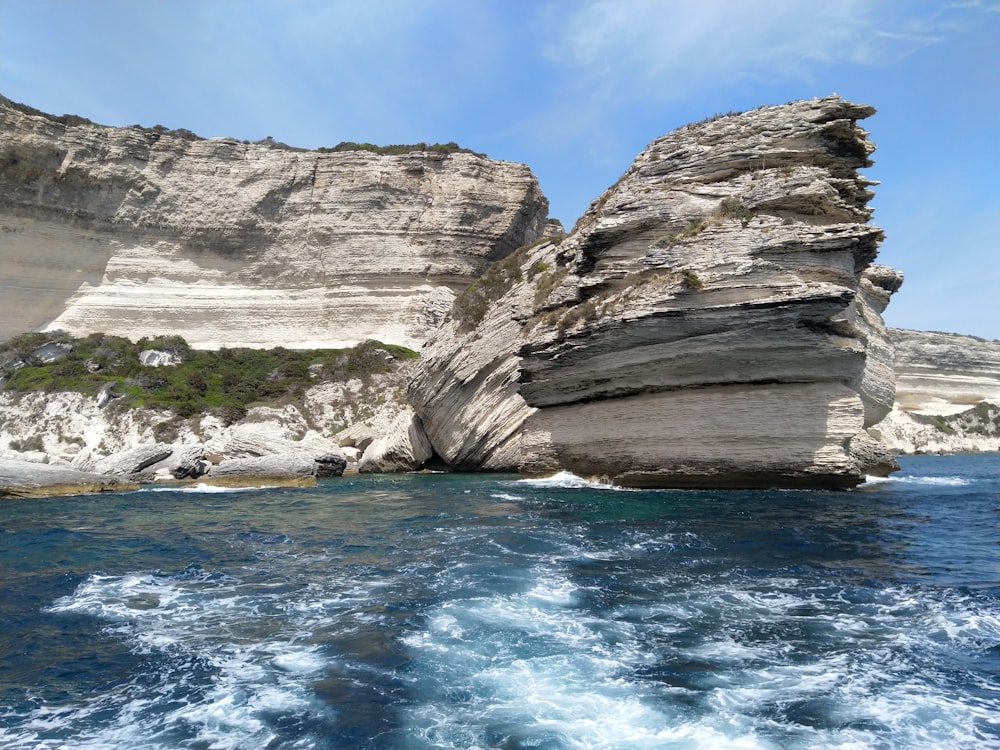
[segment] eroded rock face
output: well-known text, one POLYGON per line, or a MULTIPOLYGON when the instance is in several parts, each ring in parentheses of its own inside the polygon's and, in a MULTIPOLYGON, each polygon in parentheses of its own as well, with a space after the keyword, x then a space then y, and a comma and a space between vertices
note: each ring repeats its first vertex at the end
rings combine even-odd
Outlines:
POLYGON ((901 410, 928 415, 949 415, 959 413, 985 400, 1000 405, 1000 341, 990 341, 976 337, 957 334, 891 329, 890 333, 895 347, 895 363, 897 382, 897 399, 901 410))
POLYGON ((297 151, 221 138, 202 140, 187 132, 65 124, 44 116, 25 113, 0 97, 0 275, 5 280, 0 306, 0 338, 46 327, 82 334, 98 331, 136 338, 173 332, 195 346, 308 347, 352 346, 368 337, 418 348, 448 309, 455 294, 491 262, 542 234, 548 205, 528 167, 472 154, 417 151, 402 155, 381 155, 365 151, 326 153, 297 151))
POLYGON ((873 264, 883 232, 870 224, 871 182, 859 174, 874 148, 856 121, 872 115, 873 108, 831 97, 756 110, 687 126, 654 141, 610 190, 594 202, 567 238, 523 249, 492 271, 494 296, 484 305, 456 304, 452 319, 427 343, 409 398, 438 456, 459 469, 518 469, 535 475, 565 469, 634 486, 850 486, 892 466, 863 431, 887 415, 893 403, 892 350, 880 314, 902 281, 897 271, 873 264))
POLYGON ((1000 341, 989 341, 976 337, 955 334, 891 329, 889 333, 895 346, 895 364, 897 384, 896 403, 891 413, 876 428, 880 438, 901 453, 944 453, 1000 450, 1000 341))

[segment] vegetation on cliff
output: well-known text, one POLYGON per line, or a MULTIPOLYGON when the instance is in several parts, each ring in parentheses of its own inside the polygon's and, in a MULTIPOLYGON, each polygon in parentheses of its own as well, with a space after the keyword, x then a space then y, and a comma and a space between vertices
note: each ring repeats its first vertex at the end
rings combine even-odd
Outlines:
POLYGON ((209 411, 229 422, 241 419, 250 405, 275 403, 300 398, 307 388, 322 380, 366 379, 373 375, 392 371, 401 360, 417 357, 417 353, 403 347, 368 340, 351 349, 291 350, 280 347, 268 350, 246 349, 194 350, 179 336, 146 337, 134 343, 125 338, 98 333, 79 339, 64 333, 29 333, 0 344, 0 389, 17 392, 48 392, 71 391, 96 396, 102 392, 116 398, 123 407, 164 409, 184 418, 209 411), (150 349, 161 353, 177 363, 157 367, 143 364, 139 354, 150 349))
MULTIPOLYGON (((454 142, 429 144, 425 142, 410 144, 393 144, 382 146, 364 142, 343 141, 332 147, 321 147, 314 149, 292 146, 268 136, 253 143, 291 151, 330 153, 358 151, 366 151, 382 155, 401 155, 417 151, 424 151, 447 155, 455 153, 467 153, 486 158, 486 154, 463 147, 454 142)), ((87 118, 74 114, 53 115, 23 103, 13 101, 0 94, 0 102, 27 115, 42 117, 69 127, 85 126, 108 127, 87 118)), ((172 134, 188 140, 204 140, 206 139, 185 128, 172 129, 160 124, 151 127, 136 124, 131 127, 157 139, 164 134, 172 134)), ((243 143, 252 143, 244 140, 243 143)))

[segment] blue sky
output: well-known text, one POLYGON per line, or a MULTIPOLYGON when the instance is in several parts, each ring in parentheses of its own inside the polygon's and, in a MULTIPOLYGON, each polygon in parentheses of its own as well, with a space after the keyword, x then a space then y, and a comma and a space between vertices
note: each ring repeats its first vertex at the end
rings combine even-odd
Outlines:
POLYGON ((834 93, 876 106, 879 113, 864 123, 878 147, 868 176, 878 181, 874 221, 888 233, 879 260, 900 269, 908 278, 884 315, 892 326, 964 333, 1000 340, 1000 0, 359 0, 0 0, 0 93, 47 112, 79 114, 104 124, 183 127, 207 137, 224 135, 253 140, 268 136, 301 147, 330 146, 347 139, 381 144, 454 141, 490 156, 530 164, 551 202, 551 213, 569 227, 595 197, 613 183, 648 142, 677 126, 718 113, 834 93))

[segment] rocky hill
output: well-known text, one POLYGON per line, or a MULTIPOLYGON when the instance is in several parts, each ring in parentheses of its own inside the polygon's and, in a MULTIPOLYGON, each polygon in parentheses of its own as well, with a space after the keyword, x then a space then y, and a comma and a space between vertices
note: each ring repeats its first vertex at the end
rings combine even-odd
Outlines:
POLYGON ((295 150, 274 142, 247 143, 225 138, 201 139, 188 131, 138 127, 108 128, 74 117, 52 117, 0 98, 0 340, 31 330, 60 329, 76 334, 100 332, 136 338, 173 333, 199 348, 231 346, 316 348, 350 346, 370 338, 417 348, 440 322, 456 294, 492 262, 540 236, 547 220, 547 201, 525 165, 498 161, 450 146, 397 148, 385 154, 361 147, 333 152, 295 150))
MULTIPOLYGON (((593 203, 567 238, 527 248, 496 265, 457 301, 450 318, 426 346, 408 393, 414 413, 383 449, 395 457, 414 445, 413 463, 426 458, 428 447, 455 469, 517 469, 534 475, 564 469, 630 486, 849 486, 892 467, 891 456, 866 432, 890 411, 893 401, 892 351, 880 314, 903 279, 896 271, 874 264, 883 231, 869 223, 870 182, 859 174, 874 148, 857 122, 875 109, 831 97, 754 110, 690 125, 651 142, 617 183, 593 203)), ((367 468, 380 468, 374 453, 367 468)))

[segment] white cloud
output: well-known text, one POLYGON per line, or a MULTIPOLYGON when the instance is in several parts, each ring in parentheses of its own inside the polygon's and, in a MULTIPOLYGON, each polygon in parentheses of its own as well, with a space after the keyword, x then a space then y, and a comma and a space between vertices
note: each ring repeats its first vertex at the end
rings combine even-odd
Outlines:
POLYGON ((632 2, 597 0, 584 4, 549 6, 570 11, 563 34, 546 49, 550 59, 577 73, 580 86, 607 79, 622 91, 650 95, 650 84, 659 84, 661 97, 676 98, 707 82, 731 81, 763 74, 793 78, 808 76, 811 65, 837 63, 878 64, 935 39, 930 19, 923 19, 904 4, 858 0, 819 3, 796 0, 704 0, 689 2, 682 0, 636 0, 632 2))

